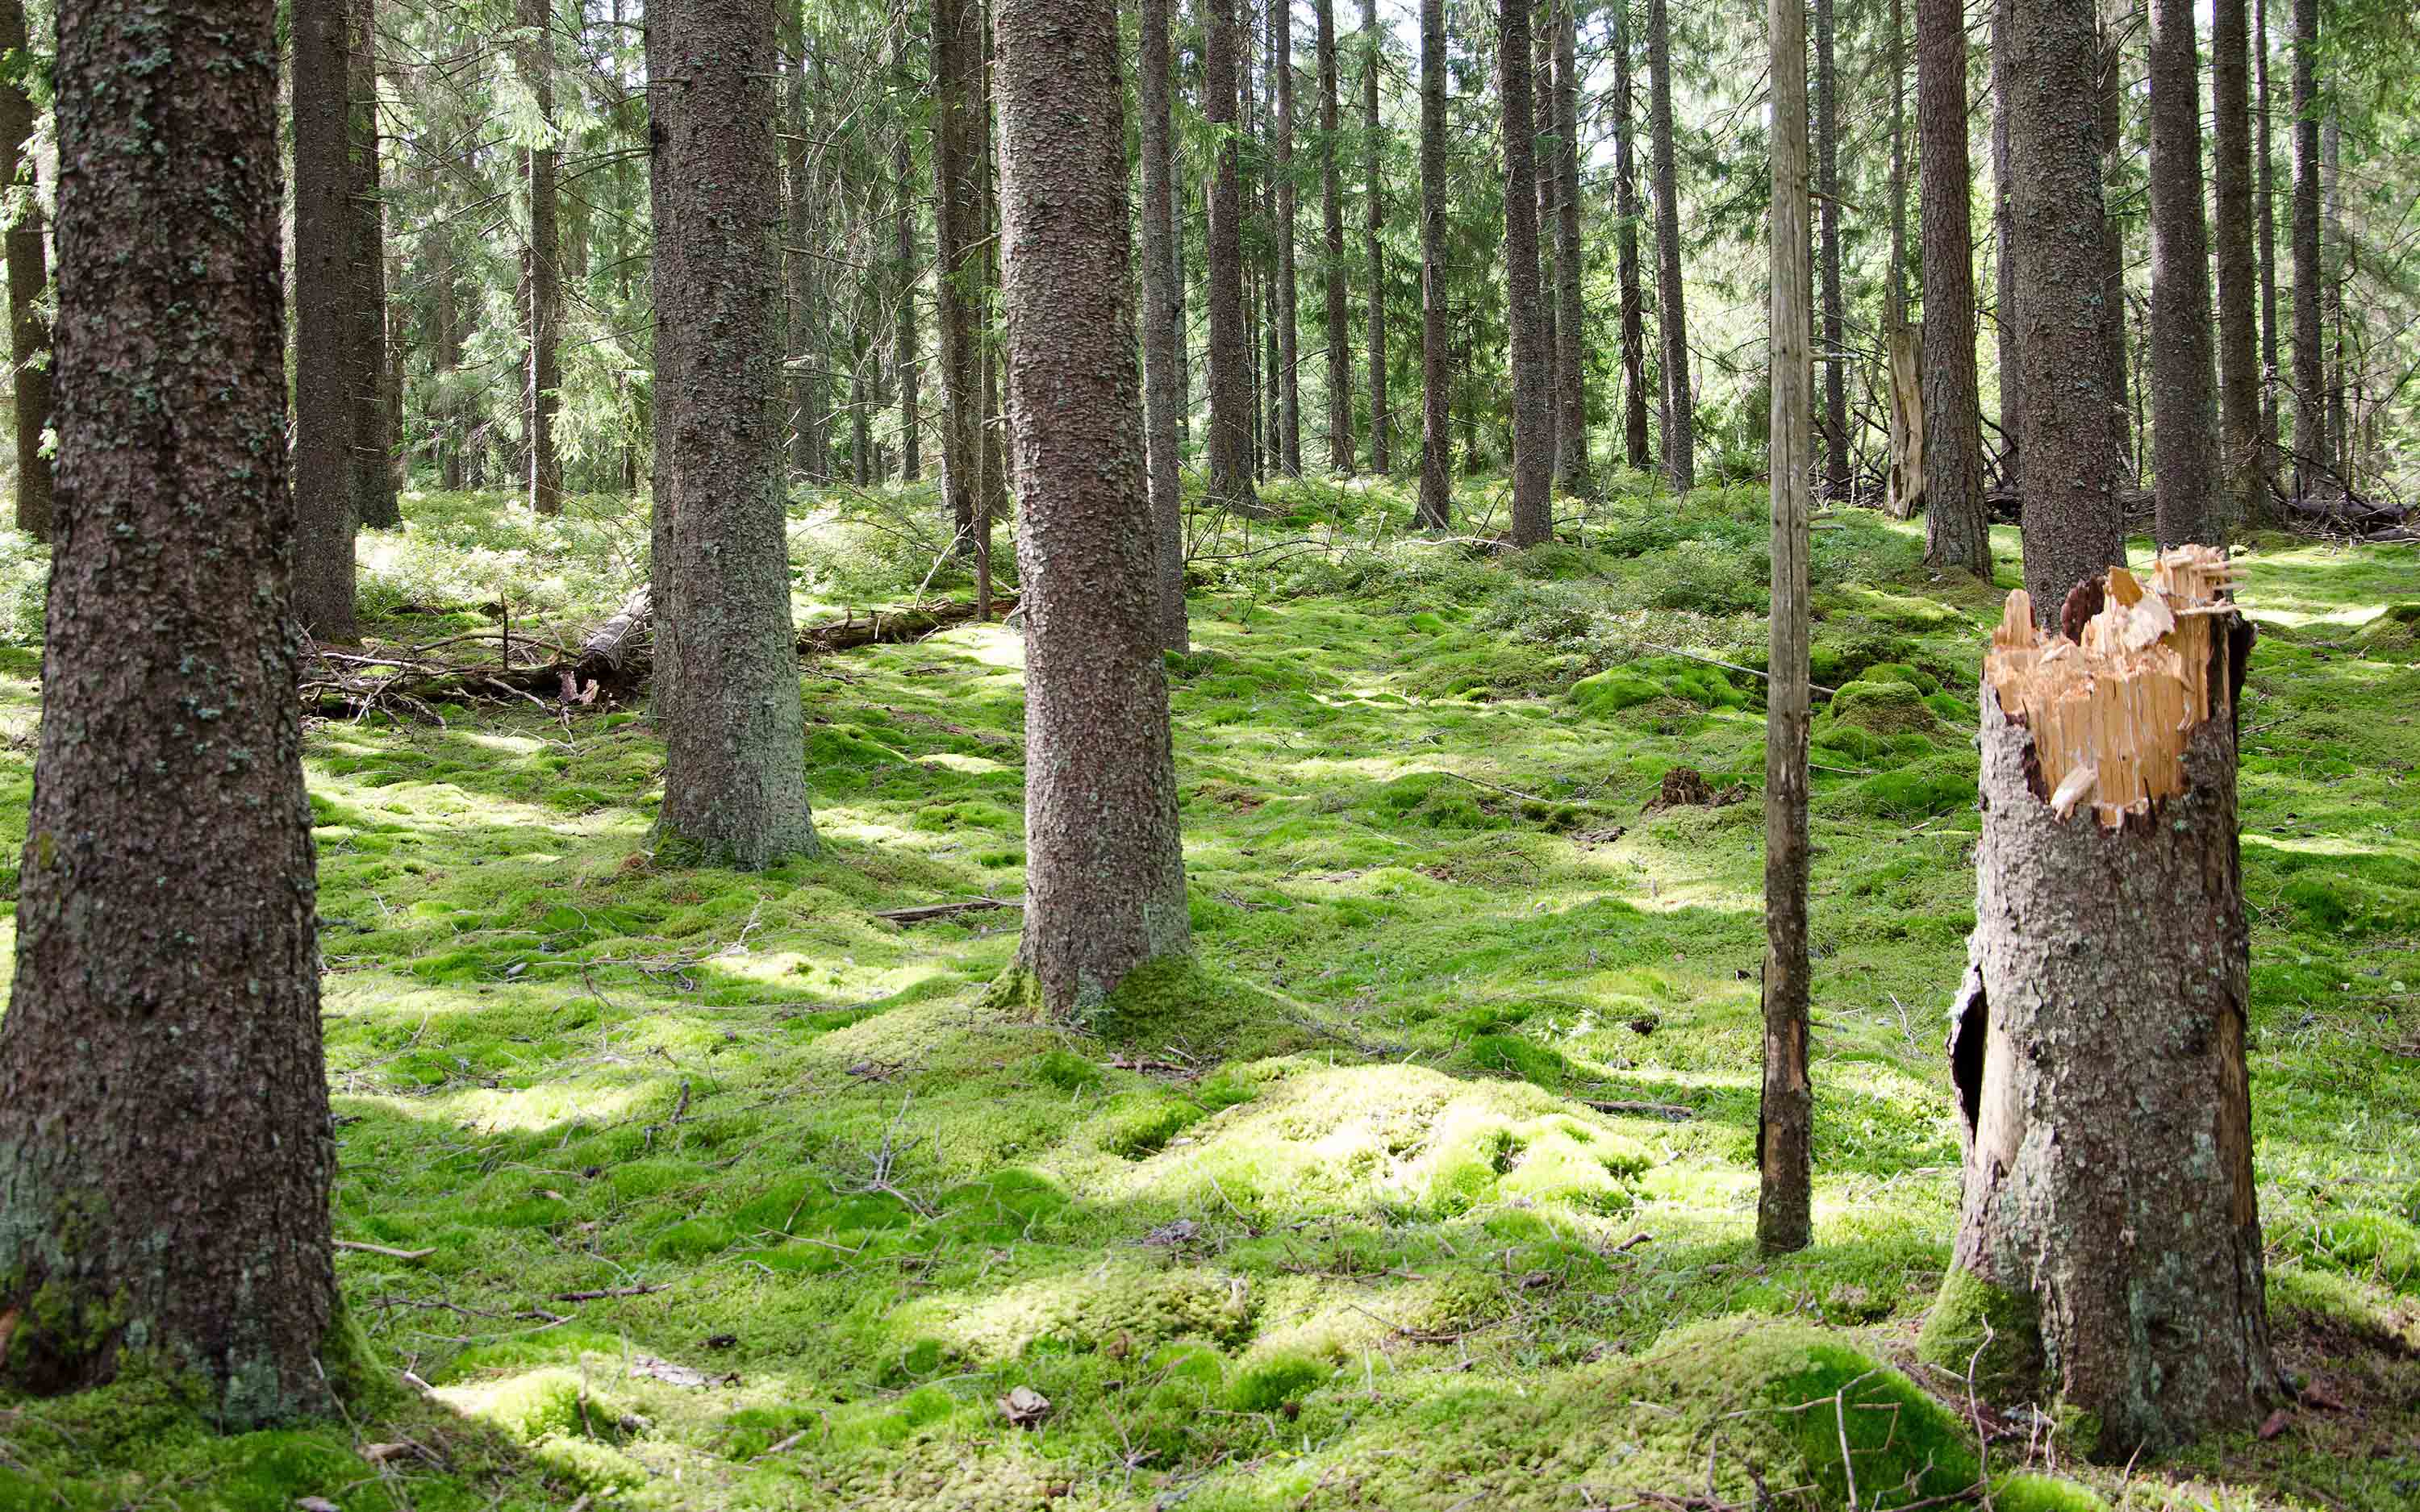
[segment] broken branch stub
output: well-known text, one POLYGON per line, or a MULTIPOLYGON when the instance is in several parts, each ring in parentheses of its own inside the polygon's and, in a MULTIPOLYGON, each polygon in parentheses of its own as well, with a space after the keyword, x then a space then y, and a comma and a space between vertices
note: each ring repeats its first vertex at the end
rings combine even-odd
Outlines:
POLYGON ((2162 553, 2147 588, 2128 568, 2112 567, 2102 583, 2102 606, 2082 622, 2075 635, 2046 635, 2034 625, 2030 596, 2022 589, 2010 594, 1985 660, 1984 674, 2007 717, 2029 732, 2040 774, 2037 794, 2064 818, 2087 801, 2100 825, 2110 829, 2184 791, 2184 751, 2193 728, 2233 711, 2226 638, 2238 621, 2226 591, 2235 568, 2216 548, 2186 545, 2162 553))

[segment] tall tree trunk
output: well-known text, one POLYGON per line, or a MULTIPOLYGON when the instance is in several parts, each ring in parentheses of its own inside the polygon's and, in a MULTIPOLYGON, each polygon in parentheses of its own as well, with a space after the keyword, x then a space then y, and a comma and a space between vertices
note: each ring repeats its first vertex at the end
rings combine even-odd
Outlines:
POLYGON ((377 26, 374 0, 350 0, 348 8, 349 141, 350 177, 352 318, 355 323, 349 382, 354 429, 350 455, 350 482, 359 524, 386 529, 401 524, 393 458, 396 440, 387 402, 388 372, 387 347, 388 308, 376 54, 377 26))
POLYGON ((561 239, 558 222, 558 170, 553 107, 553 51, 550 0, 519 0, 519 24, 528 34, 520 49, 520 65, 537 104, 542 142, 527 148, 525 164, 529 199, 526 330, 527 353, 522 407, 526 450, 525 498, 535 514, 558 515, 562 505, 562 469, 553 431, 560 406, 561 239))
POLYGON ((2322 213, 2319 261, 2321 272, 2321 320, 2324 347, 2325 400, 2322 451, 2336 490, 2349 489, 2352 482, 2347 454, 2348 433, 2345 411, 2346 351, 2342 302, 2346 246, 2342 222, 2340 164, 2341 117, 2333 83, 2324 95, 2321 134, 2321 183, 2322 213))
POLYGON ((300 0, 292 18, 296 318, 292 487, 295 515, 292 609, 304 632, 320 642, 349 643, 357 640, 355 537, 358 527, 352 462, 355 418, 352 235, 348 0, 300 0))
POLYGON ((1144 384, 1147 481, 1155 543, 1158 644, 1182 654, 1190 646, 1185 594, 1183 528, 1177 417, 1176 350, 1181 338, 1173 285, 1176 252, 1171 207, 1171 0, 1141 0, 1139 80, 1142 193, 1141 352, 1144 384))
POLYGON ((1128 242, 1118 17, 1113 0, 1001 0, 996 22, 1004 153, 1010 402, 1020 451, 1028 741, 1026 909, 1016 967, 1032 1001, 1056 1021, 1103 1023, 1124 980, 1139 967, 1188 955, 1190 947, 1155 563, 1154 526, 1144 501, 1128 242))
POLYGON ((803 28, 794 20, 789 23, 796 51, 786 80, 784 168, 786 204, 784 281, 788 325, 785 350, 790 370, 787 387, 789 459, 791 469, 814 483, 829 481, 830 454, 825 414, 828 404, 826 323, 822 316, 821 274, 813 252, 822 234, 823 218, 817 204, 807 142, 814 116, 808 105, 810 61, 803 28))
POLYGON ((1989 513, 1984 499, 1977 357, 1967 108, 1968 49, 1962 0, 1916 0, 1916 14, 1923 288, 1924 496, 1926 502, 1926 561, 1936 568, 1961 567, 1991 579, 1989 513))
POLYGON ((2100 309, 2074 292, 2102 286, 2105 245, 2100 145, 2102 62, 2091 0, 2010 0, 2009 68, 2011 186, 2010 243, 2017 303, 2019 368, 2024 402, 2018 438, 2026 477, 2022 508, 2024 578, 2037 612, 2055 618, 2071 588, 2123 559, 2123 531, 2118 493, 2121 459, 2109 440, 2117 397, 2109 383, 2107 331, 2100 309))
POLYGON ((984 161, 979 143, 985 101, 981 13, 974 0, 933 0, 931 18, 933 85, 932 156, 938 241, 936 289, 943 401, 942 447, 943 486, 953 537, 963 553, 977 550, 977 513, 982 506, 983 378, 981 352, 985 259, 984 161))
MULTIPOLYGON (((44 711, 21 874, 14 988, 0 1041, 0 1316, 15 1325, 0 1385, 47 1393, 100 1384, 138 1363, 195 1386, 214 1425, 234 1431, 334 1408, 327 1378, 347 1368, 329 1229, 334 1160, 320 1036, 313 850, 301 756, 298 630, 289 603, 295 510, 287 477, 275 8, 269 1, 132 7, 66 0, 54 77, 59 149, 56 530, 44 645, 44 711), (129 67, 157 54, 175 68, 129 67)), ((344 12, 333 0, 302 10, 323 76, 312 81, 314 182, 324 208, 345 151, 344 12)), ((342 192, 323 238, 342 255, 342 192)))
POLYGON ((1650 117, 1658 255, 1659 323, 1662 344, 1662 459, 1668 482, 1676 492, 1685 493, 1694 487, 1694 403, 1691 390, 1677 194, 1677 173, 1673 131, 1670 43, 1666 0, 1647 0, 1649 66, 1652 76, 1650 117))
POLYGON ((664 786, 656 840, 674 857, 757 869, 818 847, 802 780, 803 720, 792 624, 776 383, 781 348, 771 206, 777 202, 773 9, 770 0, 657 0, 646 20, 653 189, 657 476, 650 584, 656 623, 655 717, 666 742, 664 786))
POLYGON ((2254 0, 2253 45, 2257 100, 2256 109, 2257 256, 2260 308, 2260 394, 2258 474, 2264 509, 2269 489, 2275 487, 2280 424, 2278 395, 2279 356, 2274 199, 2274 162, 2271 118, 2273 100, 2270 84, 2270 39, 2266 0, 2254 0))
POLYGON ((1517 548, 1542 545, 1552 536, 1552 409, 1541 312, 1534 147, 1536 116, 1532 98, 1530 18, 1532 0, 1498 0, 1498 61, 1506 182, 1504 247, 1513 420, 1512 543, 1517 548))
POLYGON ((1986 662, 1981 693, 1983 829, 1977 858, 1978 922, 1952 1028, 1951 1057, 1966 1147, 1963 1214, 1951 1268, 1924 1335, 1923 1356, 1971 1380, 1986 1401, 2062 1400, 2096 1426, 2079 1450, 2107 1463, 2187 1442, 2211 1429, 2251 1427, 2282 1393, 2268 1337, 2245 1055, 2247 948, 2236 823, 2236 699, 2252 634, 2224 599, 2225 563, 2214 548, 2169 553, 2148 586, 2118 568, 2073 614, 2082 642, 2036 632, 2023 594, 2013 594, 1986 662))
POLYGON ((1645 384, 1645 345, 1637 234, 1643 219, 1637 190, 1633 144, 1632 44, 1627 3, 1612 7, 1614 73, 1613 90, 1617 231, 1617 270, 1621 321, 1620 346, 1623 376, 1623 454, 1626 466, 1642 471, 1650 468, 1648 404, 1645 384))
POLYGON ((1270 63, 1277 79, 1275 162, 1277 209, 1278 293, 1277 302, 1280 391, 1280 454, 1281 469, 1290 477, 1299 477, 1303 471, 1300 416, 1296 240, 1297 197, 1293 167, 1295 126, 1294 79, 1291 6, 1279 0, 1270 10, 1270 63))
POLYGON ((2016 86, 2009 74, 2009 60, 2015 48, 2012 17, 2013 0, 1993 0, 1990 49, 1993 102, 1992 132, 1995 253, 1995 319, 1999 393, 1999 427, 2003 448, 2002 486, 2014 490, 2022 487, 2023 365, 2019 354, 2020 315, 2015 272, 2011 151, 2011 98, 2016 86))
MULTIPOLYGON (((457 272, 450 228, 441 217, 432 222, 426 232, 424 255, 428 263, 433 292, 431 361, 437 394, 429 418, 433 434, 432 450, 441 489, 458 492, 464 486, 460 408, 454 393, 462 350, 462 320, 458 307, 457 272)), ((302 407, 298 385, 298 409, 302 407)))
POLYGON ((1191 441, 1191 419, 1192 400, 1189 320, 1187 298, 1186 198, 1187 183, 1183 159, 1171 131, 1168 169, 1171 187, 1169 233, 1171 253, 1171 296, 1176 326, 1175 374, 1179 446, 1189 448, 1191 441))
POLYGON ((2317 71, 2320 0, 2293 0, 2292 131, 2292 207, 2289 231, 2293 271, 2292 386, 2296 401, 2293 438, 2296 497, 2308 499, 2327 488, 2327 452, 2322 357, 2319 159, 2320 129, 2317 71))
POLYGON ((1537 316, 1543 359, 1544 396, 1542 450, 1547 459, 1550 480, 1561 476, 1559 299, 1554 243, 1557 220, 1557 129, 1554 115, 1553 0, 1537 0, 1533 6, 1531 93, 1535 115, 1531 143, 1539 272, 1537 316))
POLYGON ((1421 0, 1419 13, 1420 62, 1420 224, 1422 257, 1422 453, 1417 520, 1421 529, 1441 532, 1450 526, 1450 420, 1451 362, 1445 281, 1447 60, 1443 0, 1421 0))
POLYGON ((2213 0, 2212 99, 2215 130, 2213 162, 2219 329, 2219 395, 2222 424, 2222 530, 2231 532, 2255 520, 2261 498, 2261 402, 2258 361, 2257 279, 2254 237, 2249 46, 2246 0, 2213 0))
POLYGON ((1838 152, 1837 78, 1833 0, 1814 0, 1816 73, 1814 126, 1820 203, 1817 212, 1821 285, 1823 390, 1824 493, 1829 500, 1850 500, 1854 490, 1846 381, 1847 364, 1845 309, 1842 292, 1838 152))
POLYGON ((1896 331, 1906 323, 1907 287, 1907 194, 1905 102, 1905 56, 1903 0, 1890 0, 1887 15, 1888 35, 1885 46, 1885 65, 1889 71, 1891 105, 1888 183, 1889 253, 1885 286, 1885 316, 1887 329, 1896 331))
MULTIPOLYGON (((920 275, 916 259, 917 223, 913 153, 907 125, 901 125, 893 141, 895 304, 892 363, 898 393, 902 482, 918 482, 923 475, 920 387, 921 359, 917 295, 920 275)), ((894 44, 894 66, 903 78, 908 73, 904 30, 894 44)))
POLYGON ((977 512, 980 572, 988 583, 994 523, 1008 517, 1011 491, 1022 485, 1013 468, 1014 428, 1002 401, 1001 374, 1003 359, 998 327, 989 316, 1001 285, 1001 160, 994 125, 997 98, 995 84, 996 53, 989 0, 977 0, 984 48, 981 97, 984 107, 976 115, 976 128, 983 195, 983 338, 981 343, 984 409, 980 427, 982 446, 982 503, 977 512))
POLYGON ((1579 77, 1577 69, 1575 0, 1555 0, 1555 83, 1557 219, 1555 224, 1557 290, 1558 451, 1560 486, 1578 494, 1592 488, 1593 477, 1586 409, 1583 279, 1585 269, 1581 239, 1579 150, 1579 77))
POLYGON ((1337 146, 1339 128, 1339 71, 1333 0, 1314 0, 1316 17, 1325 291, 1327 349, 1327 416, 1330 466, 1339 472, 1351 474, 1356 464, 1351 350, 1348 329, 1344 237, 1337 146))
POLYGON ((1809 1068, 1808 892, 1809 592, 1809 486, 1814 465, 1809 271, 1807 51, 1804 0, 1770 0, 1768 10, 1773 126, 1769 239, 1771 390, 1769 473, 1771 581, 1768 705, 1766 727, 1764 904, 1767 947, 1762 974, 1763 1060, 1758 1145, 1760 1173, 1758 1247, 1767 1255, 1801 1250, 1811 1242, 1811 1153, 1813 1098, 1809 1068))
POLYGON ((2151 160, 2149 176, 2153 291, 2151 343, 2154 469, 2159 545, 2220 544, 2226 526, 2220 499, 2208 225, 2204 212, 2198 49, 2193 0, 2149 0, 2149 39, 2151 160))
POLYGON ((1203 116, 1214 131, 1215 178, 1211 195, 1207 252, 1210 417, 1207 493, 1211 501, 1229 506, 1252 501, 1250 354, 1245 322, 1241 226, 1243 201, 1236 139, 1242 39, 1234 0, 1207 0, 1202 12, 1204 30, 1203 116))
MULTIPOLYGON (((2118 466, 2130 479, 2140 476, 2129 395, 2128 307, 2123 222, 2103 195, 2105 210, 2102 227, 2099 308, 2102 316, 2102 363, 2109 397, 2103 423, 2118 466)), ((2124 140, 2122 127, 2123 62, 2120 41, 2126 16, 2113 12, 2102 18, 2098 57, 2099 143, 2103 161, 2101 181, 2104 188, 2118 182, 2124 140)))
MULTIPOLYGON (((6 251, 8 284, 17 462, 15 518, 18 529, 45 541, 52 533, 52 463, 41 452, 42 434, 51 423, 53 380, 50 366, 50 327, 40 302, 48 281, 44 222, 39 201, 38 164, 23 148, 35 127, 32 104, 17 73, 0 77, 0 185, 25 184, 22 209, 7 232, 6 251)), ((0 57, 28 55, 23 0, 0 0, 0 57)))
POLYGON ((1371 469, 1382 477, 1391 471, 1391 412, 1388 400, 1384 260, 1381 235, 1385 222, 1382 170, 1383 136, 1380 113, 1379 73, 1383 58, 1384 34, 1378 25, 1376 0, 1362 0, 1362 36, 1366 48, 1362 81, 1363 98, 1367 314, 1368 383, 1371 401, 1371 469))

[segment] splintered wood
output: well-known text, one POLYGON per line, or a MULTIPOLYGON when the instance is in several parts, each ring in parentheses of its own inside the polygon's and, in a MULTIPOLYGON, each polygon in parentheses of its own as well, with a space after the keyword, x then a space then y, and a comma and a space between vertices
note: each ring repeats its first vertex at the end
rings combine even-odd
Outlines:
POLYGON ((2114 566, 2105 576, 2103 605, 2082 625, 2079 639, 2045 634, 2035 625, 2031 600, 2023 589, 2010 594, 1983 668, 2008 717, 2028 727, 2048 801, 2062 819, 2087 801, 2102 827, 2118 827, 2128 814, 2147 813, 2154 802, 2183 791, 2182 757, 2189 733, 2206 719, 2227 713, 2228 687, 2211 682, 2213 640, 2235 607, 2224 594, 2234 568, 2215 548, 2189 545, 2162 553, 2148 590, 2128 569, 2114 566))

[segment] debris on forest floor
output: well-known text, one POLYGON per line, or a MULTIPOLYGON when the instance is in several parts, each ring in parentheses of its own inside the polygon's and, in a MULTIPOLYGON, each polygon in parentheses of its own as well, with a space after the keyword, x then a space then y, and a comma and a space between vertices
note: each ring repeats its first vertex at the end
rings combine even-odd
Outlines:
POLYGON ((1697 768, 1683 765, 1670 768, 1665 772, 1658 795, 1643 807, 1642 813, 1652 814, 1675 808, 1691 807, 1718 808, 1745 801, 1749 792, 1745 784, 1734 784, 1716 790, 1697 768))

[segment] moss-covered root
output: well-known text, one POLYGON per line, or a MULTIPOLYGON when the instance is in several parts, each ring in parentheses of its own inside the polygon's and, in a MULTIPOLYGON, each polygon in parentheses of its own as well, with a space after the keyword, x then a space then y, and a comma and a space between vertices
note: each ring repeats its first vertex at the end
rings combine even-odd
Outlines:
POLYGON ((2038 1395, 2047 1367, 2040 1331, 2039 1303, 2031 1294, 1998 1286, 1960 1266, 1953 1266, 1946 1276, 1918 1342, 1918 1358, 1971 1382, 1978 1398, 2000 1403, 2025 1399, 2038 1395))

